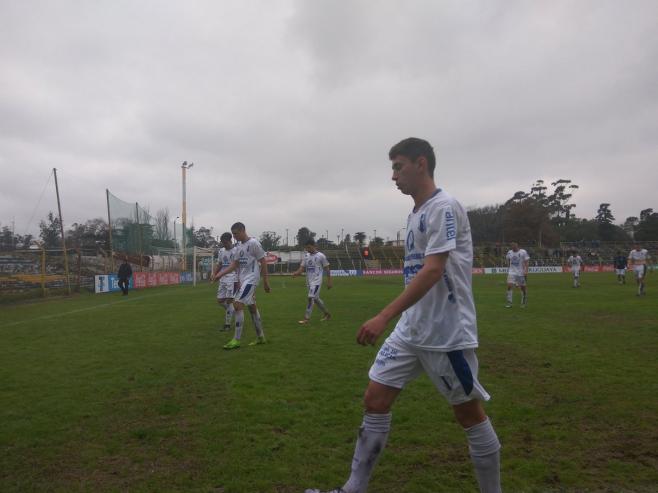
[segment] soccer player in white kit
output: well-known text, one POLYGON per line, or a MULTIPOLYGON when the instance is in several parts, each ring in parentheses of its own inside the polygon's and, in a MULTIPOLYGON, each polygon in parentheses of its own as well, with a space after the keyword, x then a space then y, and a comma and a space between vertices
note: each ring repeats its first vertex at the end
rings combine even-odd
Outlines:
POLYGON ((580 273, 582 262, 582 258, 578 255, 576 251, 573 251, 571 255, 567 260, 567 264, 570 266, 573 277, 573 287, 576 288, 580 287, 580 273))
MULTIPOLYGON (((481 403, 490 398, 478 380, 478 362, 474 351, 478 345, 476 316, 471 286, 472 268, 472 242, 467 212, 452 196, 436 187, 433 177, 435 157, 429 142, 411 137, 395 145, 389 152, 393 171, 392 178, 401 192, 413 198, 414 208, 408 218, 404 268, 405 290, 377 315, 363 324, 357 333, 357 343, 374 345, 390 321, 402 314, 395 329, 382 345, 369 372, 370 381, 364 396, 365 414, 358 435, 349 478, 342 487, 334 489, 331 493, 366 493, 373 467, 386 444, 391 424, 391 407, 405 385, 424 372, 451 405, 456 419, 465 431, 472 460, 481 492, 500 493, 500 443, 481 403)), ((312 488, 305 493, 320 493, 312 488)))
POLYGON ((326 273, 327 279, 327 289, 332 289, 332 283, 329 262, 324 254, 318 251, 314 239, 307 239, 305 247, 306 252, 300 266, 296 271, 292 273, 292 278, 296 277, 305 271, 306 273, 308 293, 308 300, 304 318, 297 323, 304 325, 308 324, 311 316, 314 304, 318 306, 323 313, 321 321, 327 321, 332 317, 320 297, 320 292, 322 285, 323 273, 326 273))
POLYGON ((231 233, 239 243, 235 248, 234 259, 230 266, 215 275, 215 279, 220 279, 239 268, 238 275, 240 283, 240 287, 235 297, 234 305, 235 313, 235 337, 223 347, 227 350, 239 348, 244 321, 244 305, 248 306, 257 336, 256 340, 248 345, 266 344, 266 340, 259 311, 256 304, 255 293, 262 275, 265 293, 270 293, 270 288, 264 250, 258 240, 247 235, 245 225, 239 221, 231 226, 231 233))
POLYGON ((509 264, 507 282, 507 299, 506 307, 511 309, 513 300, 513 290, 514 286, 518 286, 522 292, 521 307, 523 308, 527 306, 527 278, 529 262, 530 257, 525 249, 520 249, 518 243, 513 242, 510 244, 511 248, 507 253, 506 257, 509 264))
POLYGON ((628 254, 629 265, 634 271, 638 288, 637 296, 645 295, 645 283, 648 266, 647 266, 650 256, 647 250, 642 248, 638 243, 634 243, 634 249, 628 254))
MULTIPOLYGON (((229 274, 224 276, 218 284, 217 297, 218 304, 226 310, 224 325, 222 330, 229 331, 234 312, 233 303, 236 289, 238 284, 237 273, 234 271, 229 274)), ((222 269, 228 268, 234 259, 235 249, 232 240, 232 236, 230 232, 226 232, 221 235, 220 240, 222 247, 218 253, 218 264, 214 273, 215 275, 222 269)))

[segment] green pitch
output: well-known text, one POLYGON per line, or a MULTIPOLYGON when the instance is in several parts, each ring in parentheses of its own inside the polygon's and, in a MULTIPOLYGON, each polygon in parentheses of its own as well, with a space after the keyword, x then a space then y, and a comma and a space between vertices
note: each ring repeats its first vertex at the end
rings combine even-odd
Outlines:
MULTIPOLYGON (((323 288, 322 297, 335 317, 322 324, 317 308, 308 327, 297 326, 305 307, 304 280, 273 277, 271 294, 257 293, 269 344, 249 347, 255 335, 248 315, 241 349, 230 351, 221 349, 233 334, 219 331, 224 315, 214 300, 216 285, 158 288, 129 294, 83 295, 70 299, 0 307, 0 492, 195 491, 213 493, 301 492, 307 487, 331 487, 342 484, 349 470, 355 436, 361 420, 361 398, 376 349, 355 344, 356 328, 402 289, 400 278, 336 278, 334 290, 323 288)), ((502 478, 505 491, 654 491, 658 484, 658 387, 658 277, 649 275, 647 297, 637 298, 631 276, 626 286, 616 285, 614 274, 583 274, 581 289, 572 289, 570 275, 530 275, 528 309, 520 310, 518 291, 513 309, 504 309, 504 276, 475 277, 476 302, 479 316, 481 380, 494 399, 486 406, 502 442, 502 478)), ((404 390, 395 408, 389 442, 369 488, 375 493, 475 491, 476 487, 463 433, 455 423, 449 408, 424 376, 404 390)))

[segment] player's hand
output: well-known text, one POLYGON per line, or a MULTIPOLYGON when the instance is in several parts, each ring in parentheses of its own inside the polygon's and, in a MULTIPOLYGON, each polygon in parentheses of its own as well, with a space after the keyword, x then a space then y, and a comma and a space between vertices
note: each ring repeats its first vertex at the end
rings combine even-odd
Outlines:
POLYGON ((361 327, 357 335, 357 342, 362 345, 374 345, 379 336, 385 331, 387 323, 386 319, 380 314, 365 322, 361 327))
POLYGON ((264 289, 266 293, 269 293, 271 290, 269 283, 268 279, 264 280, 264 289))

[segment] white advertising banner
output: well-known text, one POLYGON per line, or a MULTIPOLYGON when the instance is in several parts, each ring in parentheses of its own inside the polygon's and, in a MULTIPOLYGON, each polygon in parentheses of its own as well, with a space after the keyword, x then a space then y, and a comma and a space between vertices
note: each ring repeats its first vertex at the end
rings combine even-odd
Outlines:
MULTIPOLYGON (((528 268, 529 273, 562 273, 563 269, 562 266, 532 266, 528 268)), ((485 274, 508 274, 508 267, 496 267, 494 268, 485 268, 484 271, 485 274)))

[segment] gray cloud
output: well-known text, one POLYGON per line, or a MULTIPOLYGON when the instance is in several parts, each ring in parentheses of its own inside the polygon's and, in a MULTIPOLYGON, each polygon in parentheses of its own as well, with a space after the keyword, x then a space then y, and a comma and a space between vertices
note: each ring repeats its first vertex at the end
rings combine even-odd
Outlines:
POLYGON ((38 197, 52 167, 59 169, 66 223, 105 215, 105 187, 121 198, 157 209, 168 206, 174 217, 180 213, 180 163, 185 160, 196 162, 189 175, 189 214, 197 225, 213 226, 217 233, 241 218, 253 235, 268 229, 292 235, 302 224, 333 239, 341 228, 350 233, 361 230, 395 238, 409 210, 410 201, 392 187, 387 151, 391 144, 412 134, 429 139, 438 151, 438 182, 469 206, 501 202, 538 179, 571 178, 582 187, 576 196, 578 215, 592 218, 600 202, 610 202, 618 221, 653 205, 653 189, 658 179, 658 63, 658 5, 651 1, 633 1, 633 8, 614 1, 553 2, 341 2, 292 0, 277 2, 93 2, 4 2, 0 7, 5 26, 0 35, 0 167, 5 178, 0 186, 0 221, 4 225, 14 219, 20 233, 35 210, 39 220, 55 207, 51 191, 37 208, 38 197))

